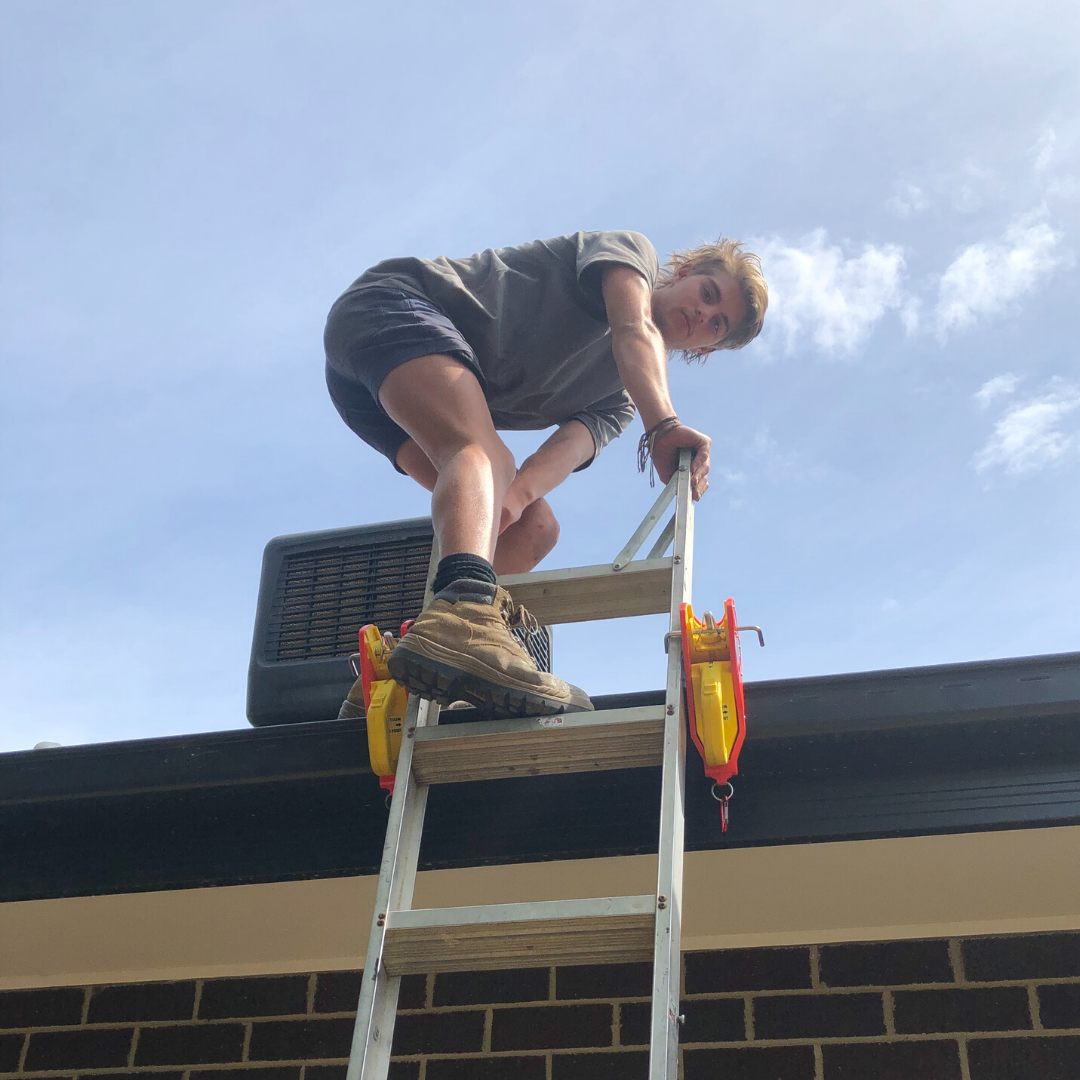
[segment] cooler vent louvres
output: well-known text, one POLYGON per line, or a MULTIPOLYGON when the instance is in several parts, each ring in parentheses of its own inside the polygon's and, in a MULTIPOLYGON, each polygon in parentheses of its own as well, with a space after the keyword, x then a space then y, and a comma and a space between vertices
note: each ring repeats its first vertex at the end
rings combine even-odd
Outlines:
POLYGON ((286 555, 267 630, 265 656, 268 661, 289 661, 348 656, 357 650, 357 628, 371 622, 396 635, 403 619, 418 614, 422 606, 431 546, 430 536, 391 543, 377 542, 355 547, 341 547, 286 555))
MULTIPOLYGON (((354 679, 347 658, 357 650, 359 627, 370 622, 397 636, 402 622, 417 615, 422 607, 433 539, 429 517, 381 524, 276 537, 265 548, 248 680, 247 715, 255 726, 334 719, 354 679)), ((517 635, 544 670, 551 671, 552 645, 551 628, 541 627, 537 633, 517 635)))

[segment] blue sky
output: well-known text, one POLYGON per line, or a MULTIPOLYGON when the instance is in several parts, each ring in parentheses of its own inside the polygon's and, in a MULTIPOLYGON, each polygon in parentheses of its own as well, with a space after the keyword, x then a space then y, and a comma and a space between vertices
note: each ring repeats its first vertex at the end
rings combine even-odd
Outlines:
MULTIPOLYGON (((274 535, 426 514, 426 497, 344 428, 322 382, 321 329, 329 304, 368 265, 395 254, 456 255, 581 229, 636 228, 664 252, 724 233, 760 252, 774 294, 764 335, 747 349, 671 370, 675 403, 686 421, 714 436, 714 485, 699 507, 695 605, 704 609, 734 595, 742 618, 765 626, 767 649, 746 648, 746 677, 760 679, 1074 650, 1080 647, 1080 361, 1080 266, 1080 6, 1063 2, 808 3, 550 2, 539 5, 402 3, 7 0, 0 8, 2 462, 0 750, 243 727, 246 670, 262 547, 274 535)), ((633 467, 637 426, 551 497, 564 533, 547 567, 610 560, 653 496, 633 467)), ((559 628, 556 670, 596 694, 663 684, 662 626, 653 618, 618 627, 559 628)), ((508 437, 520 457, 540 436, 508 437)))

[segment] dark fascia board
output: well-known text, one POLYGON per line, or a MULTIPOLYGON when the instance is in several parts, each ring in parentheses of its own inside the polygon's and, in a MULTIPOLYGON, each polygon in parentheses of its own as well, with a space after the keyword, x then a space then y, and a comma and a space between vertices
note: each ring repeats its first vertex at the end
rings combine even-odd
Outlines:
POLYGON ((1080 652, 1038 656, 757 682, 747 685, 747 709, 754 739, 802 738, 814 734, 875 731, 989 720, 1075 714, 1080 699, 1080 652))
MULTIPOLYGON (((687 848, 695 850, 1080 823, 1080 653, 747 684, 750 729, 736 784, 731 831, 721 835, 708 783, 692 751, 687 766, 687 848)), ((386 817, 383 795, 369 769, 363 723, 332 721, 0 755, 0 901, 376 873, 386 817)), ((432 789, 421 861, 425 869, 655 852, 660 770, 640 769, 445 786, 432 789)), ((604 708, 663 701, 662 691, 597 699, 604 708)))
MULTIPOLYGON (((916 727, 926 729, 994 721, 1016 722, 1032 718, 1068 717, 1080 713, 1080 652, 1028 657, 746 683, 747 747, 770 742, 800 742, 826 736, 857 736, 916 727)), ((296 724, 0 754, 0 807, 18 802, 125 792, 178 790, 182 788, 266 782, 282 779, 369 772, 363 722, 337 722, 296 724)), ((596 703, 606 708, 663 702, 663 691, 597 697, 596 703)))

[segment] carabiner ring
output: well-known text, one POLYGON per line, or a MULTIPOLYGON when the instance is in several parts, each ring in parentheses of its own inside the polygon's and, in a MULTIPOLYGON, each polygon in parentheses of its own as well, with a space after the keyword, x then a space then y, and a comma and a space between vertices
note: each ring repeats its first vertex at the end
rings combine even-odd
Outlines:
POLYGON ((712 797, 719 802, 726 802, 734 795, 733 787, 730 782, 725 782, 724 786, 728 789, 726 794, 717 794, 717 788, 720 786, 718 781, 714 781, 711 791, 712 797))

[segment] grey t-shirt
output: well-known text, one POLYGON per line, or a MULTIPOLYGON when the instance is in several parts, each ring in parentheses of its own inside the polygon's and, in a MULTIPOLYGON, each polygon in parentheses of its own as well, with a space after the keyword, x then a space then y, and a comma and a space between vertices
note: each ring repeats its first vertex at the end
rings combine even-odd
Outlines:
POLYGON ((540 429, 577 418, 593 435, 596 452, 627 428, 636 411, 621 381, 614 358, 601 285, 603 266, 620 263, 639 271, 653 288, 658 276, 658 259, 652 244, 640 233, 625 231, 577 232, 508 248, 491 249, 463 259, 396 258, 381 262, 364 273, 347 291, 391 285, 424 297, 445 312, 474 351, 486 383, 485 392, 495 427, 509 430, 540 429))

